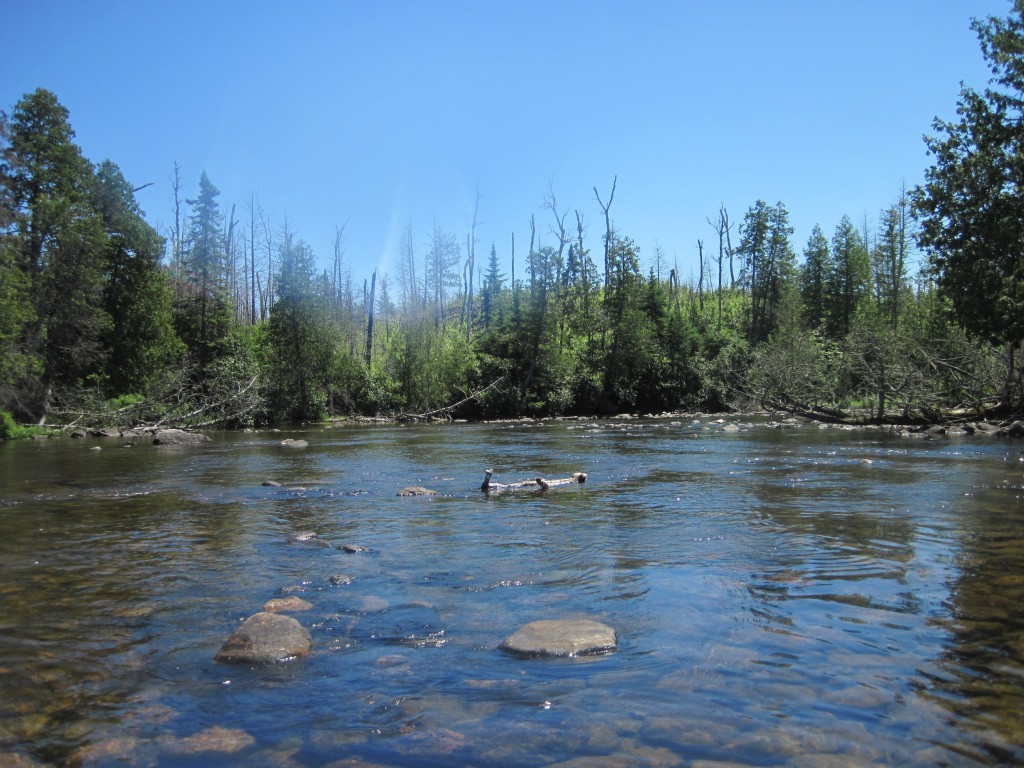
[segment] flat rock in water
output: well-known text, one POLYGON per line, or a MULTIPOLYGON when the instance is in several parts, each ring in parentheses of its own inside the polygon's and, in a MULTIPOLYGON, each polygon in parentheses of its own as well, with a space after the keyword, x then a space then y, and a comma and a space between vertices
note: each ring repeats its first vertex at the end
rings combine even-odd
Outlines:
POLYGON ((500 647, 503 650, 526 656, 546 656, 569 657, 605 653, 615 650, 617 646, 617 635, 613 629, 603 624, 588 620, 540 620, 526 625, 504 640, 500 647))
POLYGON ((210 438, 201 433, 191 432, 178 429, 163 429, 156 432, 153 441, 154 445, 196 445, 210 442, 210 438))
POLYGON ((290 596, 285 598, 275 598, 268 601, 263 607, 264 612, 277 613, 284 612, 303 611, 312 609, 312 604, 300 598, 294 596, 290 596))
POLYGON ((423 487, 405 487, 397 493, 397 496, 402 497, 427 496, 433 496, 437 495, 437 492, 423 487))
POLYGON ((266 487, 281 487, 282 485, 280 482, 272 480, 265 480, 261 482, 261 486, 266 487))
POLYGON ((274 613, 260 612, 248 618, 225 642, 215 657, 215 661, 230 663, 271 663, 308 655, 312 644, 310 634, 293 618, 274 613))
POLYGON ((303 448, 308 447, 309 444, 308 441, 300 439, 295 439, 287 438, 289 439, 282 440, 280 444, 281 446, 295 448, 303 448))

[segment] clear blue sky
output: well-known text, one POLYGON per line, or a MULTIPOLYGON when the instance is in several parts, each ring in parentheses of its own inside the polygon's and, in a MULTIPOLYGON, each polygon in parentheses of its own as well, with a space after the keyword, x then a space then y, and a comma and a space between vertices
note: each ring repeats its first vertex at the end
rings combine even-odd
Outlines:
POLYGON ((736 223, 757 199, 784 203, 792 216, 794 249, 800 254, 815 223, 830 237, 843 214, 873 223, 901 189, 921 182, 928 159, 922 139, 935 116, 952 118, 961 81, 981 87, 988 77, 969 18, 1008 14, 1010 0, 794 0, 507 2, 480 0, 400 2, 208 2, 0 0, 4 21, 0 33, 0 107, 9 111, 22 95, 40 86, 52 90, 69 110, 78 141, 89 160, 112 159, 134 185, 154 182, 138 196, 151 222, 164 232, 173 219, 171 177, 175 161, 183 167, 186 197, 194 197, 204 169, 221 192, 221 204, 244 220, 252 193, 279 228, 286 220, 327 264, 337 226, 347 222, 345 248, 356 278, 397 270, 398 242, 410 223, 421 254, 435 221, 464 245, 479 184, 478 265, 494 244, 508 274, 511 236, 515 234, 518 276, 522 276, 532 213, 543 242, 552 243, 550 213, 540 208, 550 184, 561 209, 583 212, 591 253, 599 252, 604 224, 592 187, 605 198, 618 175, 612 218, 618 231, 633 238, 649 266, 657 244, 686 277, 697 272, 697 240, 716 248, 716 236, 707 222, 723 203, 736 223))

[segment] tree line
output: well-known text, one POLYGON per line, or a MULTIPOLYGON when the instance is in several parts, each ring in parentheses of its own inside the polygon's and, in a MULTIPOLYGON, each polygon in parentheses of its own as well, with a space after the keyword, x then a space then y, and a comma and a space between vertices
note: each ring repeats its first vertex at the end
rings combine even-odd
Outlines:
POLYGON ((314 250, 284 224, 274 225, 253 194, 242 213, 222 205, 215 184, 203 173, 191 198, 175 164, 173 224, 161 234, 146 222, 133 188, 113 162, 91 163, 76 146, 68 112, 53 93, 41 89, 24 96, 0 122, 0 406, 21 423, 130 423, 237 426, 314 421, 341 415, 483 418, 770 407, 836 419, 929 420, 954 411, 1021 410, 1022 386, 1018 352, 1022 333, 1024 202, 1018 183, 1024 67, 1020 1, 1009 18, 974 22, 994 75, 992 87, 981 93, 963 89, 958 122, 937 121, 928 144, 936 161, 921 188, 900 190, 873 223, 843 217, 829 233, 817 225, 803 246, 794 245, 786 205, 756 200, 736 222, 723 205, 708 221, 709 243, 698 239, 699 275, 684 279, 658 248, 645 265, 633 239, 612 224, 617 177, 607 191, 592 190, 604 216, 595 238, 579 210, 560 205, 550 188, 529 224, 529 243, 508 243, 512 274, 503 272, 496 242, 477 260, 476 211, 464 239, 435 222, 424 240, 408 228, 400 242, 396 272, 354 280, 339 226, 328 269, 320 270, 314 250))

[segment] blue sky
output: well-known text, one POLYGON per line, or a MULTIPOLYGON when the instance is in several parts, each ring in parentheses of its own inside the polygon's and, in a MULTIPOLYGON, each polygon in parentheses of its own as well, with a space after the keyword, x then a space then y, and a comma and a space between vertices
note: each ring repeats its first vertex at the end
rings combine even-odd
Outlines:
POLYGON ((345 251, 359 281, 375 269, 396 274, 400 237, 410 224, 420 254, 435 222, 465 245, 479 188, 478 266, 494 244, 508 275, 513 232, 520 278, 534 214, 541 242, 552 243, 553 216, 541 207, 549 188, 573 225, 580 209, 593 255, 600 251, 604 222, 592 187, 606 200, 615 176, 619 179, 611 213, 615 228, 634 239, 647 266, 658 246, 685 278, 697 272, 697 239, 717 248, 717 237, 707 222, 723 203, 736 223, 757 199, 784 203, 792 216, 794 249, 800 254, 815 222, 830 236, 843 215, 873 224, 902 188, 920 183, 928 160, 922 139, 935 116, 953 118, 960 82, 982 87, 988 76, 969 18, 1008 14, 1010 0, 774 0, 591 2, 208 2, 0 0, 5 21, 1 29, 0 107, 9 111, 22 95, 40 86, 52 90, 70 111, 78 142, 90 160, 113 159, 133 184, 154 183, 137 195, 151 222, 164 232, 173 220, 171 177, 175 161, 182 166, 186 197, 194 197, 204 169, 242 221, 254 193, 278 229, 287 223, 327 264, 337 226, 345 224, 345 251))

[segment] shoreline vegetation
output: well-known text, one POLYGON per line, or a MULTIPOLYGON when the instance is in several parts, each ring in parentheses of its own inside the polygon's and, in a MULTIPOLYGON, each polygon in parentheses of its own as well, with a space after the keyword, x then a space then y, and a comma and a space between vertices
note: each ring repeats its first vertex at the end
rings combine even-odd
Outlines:
MULTIPOLYGON (((678 411, 646 414, 632 413, 538 417, 529 416, 472 420, 443 416, 349 416, 333 418, 323 422, 290 425, 286 427, 244 428, 231 431, 276 433, 308 430, 312 428, 340 428, 348 426, 398 425, 454 425, 471 423, 521 425, 567 422, 598 422, 609 424, 636 421, 702 422, 706 425, 731 426, 737 430, 762 429, 785 429, 816 424, 820 429, 879 430, 909 438, 920 437, 930 438, 975 436, 1004 439, 1024 437, 1024 420, 1010 416, 1003 418, 990 414, 960 412, 944 414, 941 419, 935 420, 936 414, 879 421, 869 411, 853 412, 840 416, 833 414, 816 416, 785 411, 755 411, 706 413, 698 411, 678 411)), ((199 445, 210 441, 201 430, 138 424, 129 426, 83 427, 47 427, 15 426, 0 439, 123 439, 126 445, 147 441, 167 445, 199 445)))
POLYGON ((204 171, 193 199, 174 163, 172 224, 160 233, 146 221, 132 185, 111 160, 93 164, 76 145, 68 111, 51 92, 38 88, 0 116, 0 438, 130 425, 155 429, 261 428, 328 422, 342 417, 420 421, 520 419, 620 414, 780 412, 833 424, 882 424, 918 428, 977 422, 1011 427, 1024 409, 1024 166, 1014 161, 1024 137, 1024 3, 1015 2, 1008 18, 974 21, 993 78, 988 89, 962 89, 955 123, 936 119, 925 142, 934 161, 921 187, 901 189, 874 222, 842 217, 831 233, 816 225, 798 255, 786 205, 758 200, 736 221, 724 205, 708 219, 709 246, 699 239, 697 274, 687 281, 659 248, 645 255, 613 219, 618 177, 593 193, 604 215, 596 224, 559 200, 550 186, 528 221, 528 244, 482 244, 477 241, 478 192, 469 232, 454 233, 436 222, 425 240, 409 224, 392 260, 396 271, 356 277, 339 226, 331 259, 325 259, 251 198, 243 210, 224 204, 204 171))

